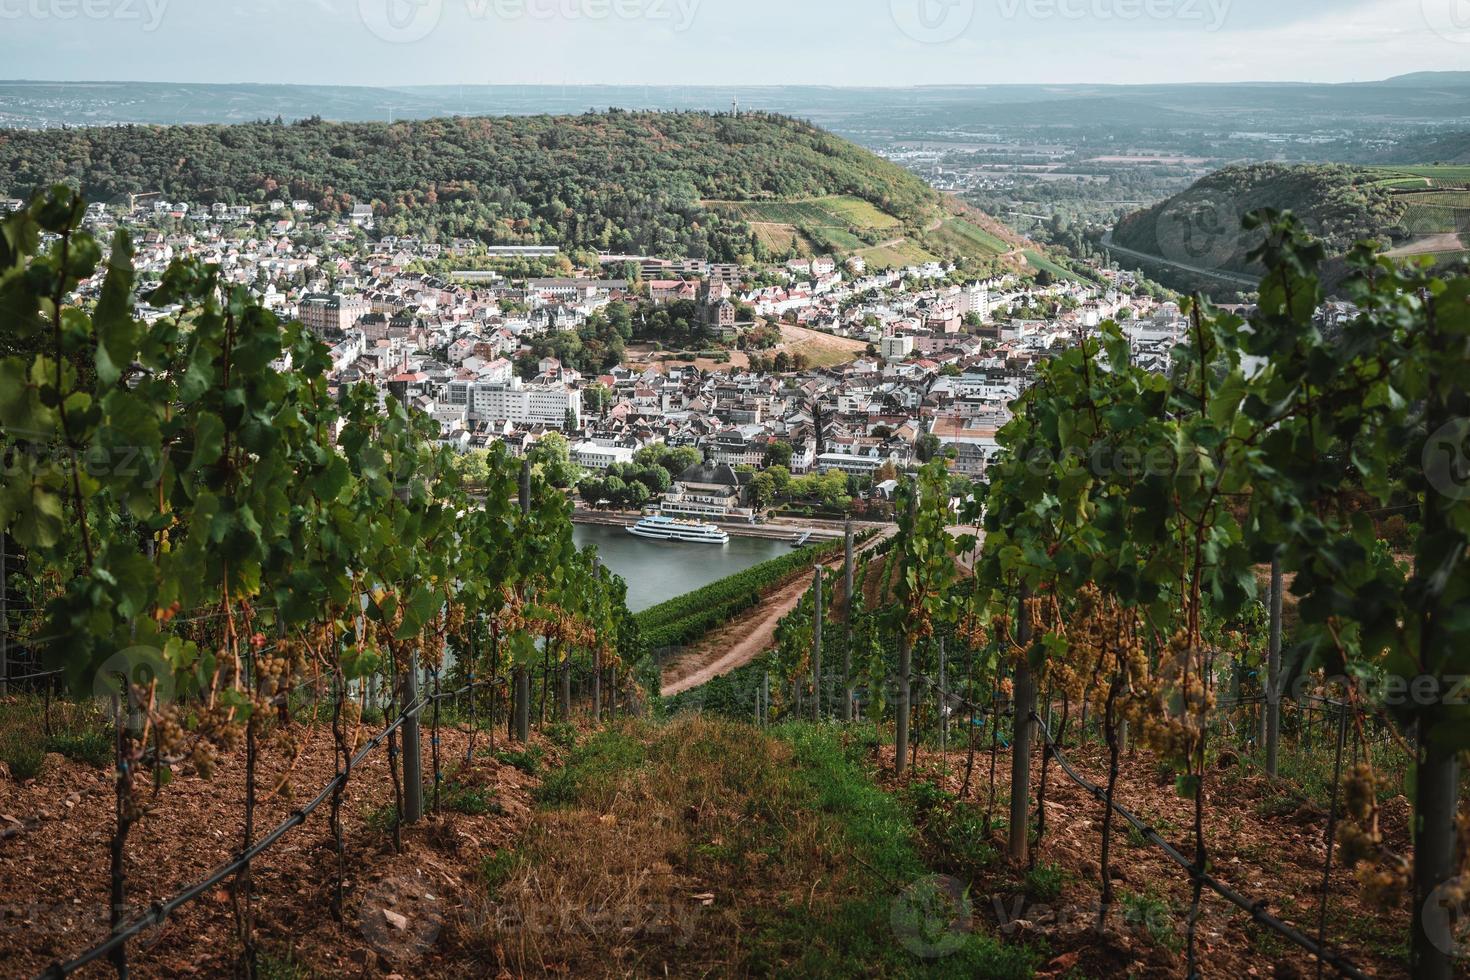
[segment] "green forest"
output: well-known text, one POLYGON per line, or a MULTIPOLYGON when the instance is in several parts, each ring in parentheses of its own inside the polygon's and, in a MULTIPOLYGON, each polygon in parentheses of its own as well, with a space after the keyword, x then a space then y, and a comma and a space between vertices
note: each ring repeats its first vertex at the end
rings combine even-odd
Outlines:
POLYGON ((223 126, 130 126, 0 133, 0 191, 25 199, 61 180, 95 201, 146 191, 199 203, 253 204, 282 199, 307 200, 327 215, 342 214, 361 202, 372 204, 380 231, 442 240, 459 236, 491 244, 557 244, 565 248, 734 260, 752 252, 752 229, 735 213, 705 206, 705 200, 751 201, 849 194, 915 227, 940 203, 936 192, 904 170, 807 122, 772 114, 634 113, 617 110, 573 116, 443 118, 395 123, 261 122, 223 126))
POLYGON ((1323 240, 1330 255, 1343 255, 1358 239, 1396 240, 1406 237, 1405 205, 1370 171, 1338 165, 1303 165, 1259 164, 1228 167, 1205 177, 1180 194, 1121 220, 1114 231, 1114 240, 1122 246, 1189 265, 1240 271, 1260 271, 1248 256, 1264 236, 1242 231, 1242 217, 1259 209, 1291 210, 1302 224, 1323 240))

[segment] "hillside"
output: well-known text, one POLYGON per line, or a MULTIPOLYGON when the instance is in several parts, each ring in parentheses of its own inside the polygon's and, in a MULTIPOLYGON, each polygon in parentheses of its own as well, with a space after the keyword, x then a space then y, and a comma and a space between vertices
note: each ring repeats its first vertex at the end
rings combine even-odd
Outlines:
POLYGON ((1334 255, 1347 251, 1355 241, 1369 237, 1395 243, 1410 236, 1404 222, 1407 206, 1379 175, 1369 170, 1335 165, 1284 166, 1279 163, 1229 167, 1207 176, 1178 195, 1124 218, 1113 231, 1112 240, 1116 245, 1185 266, 1245 273, 1255 273, 1246 257, 1260 236, 1246 234, 1240 226, 1245 214, 1263 208, 1293 211, 1313 233, 1324 239, 1334 255))
POLYGON ((256 203, 284 197, 306 199, 327 213, 342 213, 356 203, 372 203, 382 230, 435 237, 472 237, 496 244, 559 244, 565 248, 735 259, 754 247, 746 218, 703 201, 836 200, 853 220, 873 222, 888 238, 902 234, 902 226, 922 228, 941 214, 941 197, 909 172, 808 123, 771 114, 633 113, 615 111, 603 114, 437 119, 396 123, 259 122, 230 126, 122 127, 0 132, 0 192, 24 198, 59 179, 78 186, 93 200, 146 191, 203 203, 256 203))

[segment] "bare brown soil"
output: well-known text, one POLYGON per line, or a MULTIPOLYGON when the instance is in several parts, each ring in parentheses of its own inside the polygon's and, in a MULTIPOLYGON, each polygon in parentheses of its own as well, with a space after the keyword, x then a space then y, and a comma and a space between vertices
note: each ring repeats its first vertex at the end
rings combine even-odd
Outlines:
MULTIPOLYGON (((1048 768, 1046 797, 1046 834, 1037 851, 1037 865, 1064 871, 1061 897, 1042 901, 1024 895, 1023 874, 1005 864, 1006 809, 1009 796, 1010 751, 997 752, 993 846, 1002 857, 974 888, 974 924, 1019 941, 1044 940, 1057 957, 1038 976, 1128 976, 1145 980, 1183 977, 1186 972, 1183 952, 1192 890, 1187 873, 1115 816, 1110 867, 1117 901, 1107 931, 1098 933, 1102 804, 1065 777, 1054 761, 1048 768)), ((1266 910, 1316 938, 1328 815, 1244 767, 1212 770, 1206 784, 1205 830, 1211 873, 1241 894, 1265 901, 1266 910)), ((1207 889, 1203 897, 1199 936, 1200 966, 1204 976, 1305 978, 1317 975, 1316 959, 1252 921, 1250 916, 1207 889)), ((1368 906, 1352 873, 1335 866, 1329 887, 1325 936, 1329 944, 1373 976, 1407 977, 1403 945, 1409 929, 1408 909, 1368 906)), ((1172 777, 1150 752, 1139 751, 1123 757, 1115 799, 1149 823, 1188 859, 1193 857, 1193 802, 1175 794, 1172 777)), ((965 752, 920 752, 918 776, 960 793, 965 767, 965 752)), ((1410 804, 1400 796, 1384 805, 1384 840, 1398 853, 1408 853, 1410 804)), ((1106 784, 1107 752, 1101 744, 1068 748, 1068 759, 1085 779, 1106 784)), ((977 752, 969 796, 984 808, 990 797, 988 739, 977 752)), ((873 759, 889 789, 902 788, 892 775, 893 747, 884 744, 873 759)), ((1033 787, 1039 785, 1041 756, 1033 758, 1033 787)))
MULTIPOLYGON (((532 816, 531 792, 540 780, 488 757, 486 736, 478 736, 475 762, 461 770, 468 733, 441 729, 445 781, 484 792, 493 803, 491 813, 475 816, 446 812, 403 830, 404 853, 395 853, 385 822, 392 795, 385 750, 378 750, 355 771, 343 799, 346 855, 345 916, 339 925, 330 914, 338 864, 325 805, 258 859, 252 874, 256 942, 269 964, 292 964, 314 976, 463 976, 465 953, 439 937, 466 913, 463 903, 481 889, 476 872, 483 858, 515 840, 532 816)), ((0 778, 0 821, 31 827, 0 842, 0 977, 34 976, 56 959, 67 960, 107 936, 108 845, 114 824, 110 772, 51 756, 41 776, 24 784, 0 778)), ((223 762, 211 781, 183 772, 153 798, 151 812, 134 828, 127 845, 129 915, 191 884, 232 858, 240 843, 244 797, 243 750, 223 762)), ((229 976, 239 954, 235 896, 227 881, 127 945, 132 974, 139 977, 229 976)), ((256 806, 257 834, 273 828, 335 775, 330 729, 321 729, 308 743, 292 779, 297 799, 278 796, 256 806)), ((271 787, 286 770, 281 754, 265 750, 260 758, 260 783, 271 787)), ((106 960, 81 970, 82 978, 113 975, 106 960)), ((428 726, 424 732, 425 779, 431 779, 428 726)), ((555 750, 541 742, 550 759, 555 750)))

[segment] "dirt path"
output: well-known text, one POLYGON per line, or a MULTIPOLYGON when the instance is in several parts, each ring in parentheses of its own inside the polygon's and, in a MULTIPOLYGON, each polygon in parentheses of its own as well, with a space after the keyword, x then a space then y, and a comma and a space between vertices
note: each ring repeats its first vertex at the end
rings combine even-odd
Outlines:
MULTIPOLYGON (((661 694, 667 697, 691 690, 749 663, 774 645, 775 629, 781 618, 794 609, 811 584, 811 574, 804 572, 797 575, 770 594, 758 605, 742 614, 708 636, 689 652, 667 663, 663 668, 661 694)), ((857 550, 857 554, 872 547, 893 533, 891 528, 857 550)), ((839 554, 825 563, 829 568, 839 564, 843 557, 839 554)))

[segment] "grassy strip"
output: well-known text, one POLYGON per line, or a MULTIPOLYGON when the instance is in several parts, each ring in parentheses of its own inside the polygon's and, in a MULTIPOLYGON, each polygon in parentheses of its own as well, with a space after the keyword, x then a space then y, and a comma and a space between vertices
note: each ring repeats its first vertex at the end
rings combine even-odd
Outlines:
POLYGON ((23 694, 0 704, 0 762, 14 779, 22 781, 40 775, 46 753, 58 753, 70 759, 97 767, 110 767, 113 760, 113 743, 107 720, 94 702, 53 702, 51 710, 51 735, 46 734, 44 700, 39 696, 23 694))
POLYGON ((555 968, 575 975, 880 976, 1028 977, 1039 958, 1034 951, 950 924, 950 917, 916 911, 912 900, 929 878, 908 806, 875 786, 864 762, 875 732, 793 723, 768 736, 746 725, 686 716, 666 724, 630 723, 593 735, 567 755, 564 767, 548 775, 537 795, 542 807, 511 858, 498 858, 484 932, 468 940, 509 972, 546 970, 544 956, 555 955, 555 968), (520 932, 518 923, 537 923, 534 949, 520 932))
POLYGON ((1038 956, 1026 948, 1005 945, 984 931, 958 929, 946 921, 952 909, 930 886, 930 870, 921 859, 916 843, 919 835, 905 806, 871 781, 863 757, 877 735, 862 729, 844 730, 802 723, 778 728, 777 737, 792 746, 796 765, 793 776, 809 803, 837 831, 832 846, 838 866, 846 869, 840 884, 849 896, 835 905, 794 907, 770 923, 764 937, 770 947, 796 959, 770 964, 779 972, 803 976, 853 976, 857 975, 1016 978, 1031 977, 1038 956))

